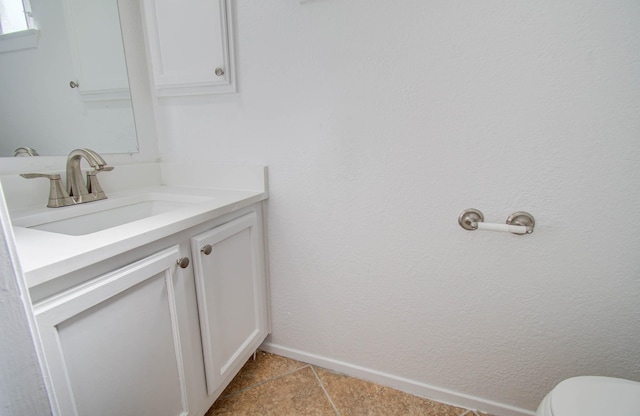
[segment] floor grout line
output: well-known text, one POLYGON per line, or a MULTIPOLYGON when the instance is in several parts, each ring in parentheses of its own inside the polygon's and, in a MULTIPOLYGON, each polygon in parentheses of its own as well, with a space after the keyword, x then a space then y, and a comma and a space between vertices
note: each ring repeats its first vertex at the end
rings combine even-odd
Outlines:
POLYGON ((329 401, 336 414, 336 416, 341 416, 341 414, 331 398, 322 381, 312 365, 310 366, 313 373, 320 386, 324 393, 326 397, 329 401))
POLYGON ((248 386, 231 393, 224 396, 219 397, 218 399, 224 399, 234 397, 251 389, 258 386, 274 381, 292 374, 303 369, 312 366, 309 364, 302 365, 304 366, 289 371, 278 375, 266 380, 261 381, 252 385, 248 386))

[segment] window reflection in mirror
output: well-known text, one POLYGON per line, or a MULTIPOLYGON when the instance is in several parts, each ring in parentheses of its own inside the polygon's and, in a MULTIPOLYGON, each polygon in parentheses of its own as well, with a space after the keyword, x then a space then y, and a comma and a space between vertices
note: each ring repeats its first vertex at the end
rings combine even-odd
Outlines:
POLYGON ((27 30, 32 27, 30 20, 30 14, 27 0, 23 0, 26 2, 24 4, 22 0, 0 0, 0 34, 5 34, 27 30))

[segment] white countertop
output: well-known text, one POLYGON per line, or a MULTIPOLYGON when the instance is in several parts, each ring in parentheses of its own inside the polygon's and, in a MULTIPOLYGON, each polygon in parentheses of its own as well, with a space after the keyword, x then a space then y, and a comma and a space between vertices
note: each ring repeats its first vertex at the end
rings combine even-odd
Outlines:
MULTIPOLYGON (((180 194, 195 196, 212 197, 210 200, 175 209, 171 211, 89 234, 76 236, 62 234, 15 226, 14 231, 19 258, 29 287, 33 287, 65 274, 82 268, 176 233, 209 220, 256 203, 267 198, 265 192, 255 191, 200 189, 161 186, 141 189, 135 192, 146 192, 180 194)), ((114 198, 134 193, 133 191, 119 194, 114 194, 114 198)), ((97 201, 90 204, 99 204, 104 201, 97 201)))
MULTIPOLYGON (((21 266, 29 287, 34 287, 63 275, 163 238, 210 220, 267 199, 266 167, 249 167, 249 171, 237 166, 225 167, 207 167, 207 172, 186 171, 178 166, 162 166, 162 174, 171 173, 171 178, 159 181, 149 180, 144 185, 119 192, 111 192, 102 184, 110 199, 92 202, 72 207, 46 208, 42 202, 36 209, 17 205, 11 213, 16 244, 21 266), (27 228, 20 218, 31 216, 55 216, 73 208, 100 210, 100 204, 112 204, 120 198, 129 198, 142 193, 184 195, 186 199, 196 201, 182 207, 103 230, 83 235, 69 235, 27 228), (218 181, 213 189, 202 185, 211 185, 211 181, 198 180, 199 177, 210 177, 213 171, 218 181), (226 183, 222 182, 225 174, 231 179, 226 183), (153 184, 161 181, 166 185, 153 184), (180 185, 188 183, 188 187, 180 185), (183 176, 184 181, 177 176, 183 176)), ((13 178, 4 177, 2 182, 25 193, 21 182, 13 178), (15 181, 20 187, 12 186, 15 181)), ((142 167, 120 167, 125 174, 132 169, 148 171, 157 170, 158 166, 142 167)), ((45 195, 38 194, 42 201, 46 201, 45 195)), ((151 173, 149 177, 160 176, 151 173)), ((41 186, 45 182, 37 182, 41 186)))

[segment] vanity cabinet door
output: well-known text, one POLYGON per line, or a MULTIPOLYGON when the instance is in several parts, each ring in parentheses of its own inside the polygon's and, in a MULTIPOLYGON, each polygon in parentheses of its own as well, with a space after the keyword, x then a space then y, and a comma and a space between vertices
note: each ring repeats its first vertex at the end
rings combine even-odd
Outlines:
POLYGON ((89 416, 110 415, 149 415, 184 416, 189 415, 178 319, 185 301, 176 298, 175 288, 188 271, 178 268, 176 260, 180 257, 179 246, 174 246, 110 273, 99 277, 84 285, 39 303, 34 308, 46 359, 53 405, 57 415, 85 415, 89 416))
POLYGON ((207 392, 210 396, 226 386, 248 358, 264 340, 268 332, 267 302, 264 260, 264 249, 261 225, 255 212, 252 212, 204 233, 194 236, 191 240, 204 358, 207 392))

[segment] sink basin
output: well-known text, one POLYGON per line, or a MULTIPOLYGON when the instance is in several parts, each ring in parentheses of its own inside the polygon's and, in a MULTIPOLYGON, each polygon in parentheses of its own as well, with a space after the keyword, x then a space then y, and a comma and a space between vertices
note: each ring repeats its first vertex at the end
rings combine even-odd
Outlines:
POLYGON ((12 218, 13 226, 22 227, 55 233, 76 236, 86 235, 165 213, 211 200, 212 198, 198 196, 161 193, 148 193, 140 195, 132 195, 125 197, 92 202, 69 207, 57 208, 12 218))
POLYGON ((128 223, 166 212, 189 205, 190 204, 170 201, 145 201, 97 212, 32 226, 27 228, 69 235, 85 235, 128 223))

